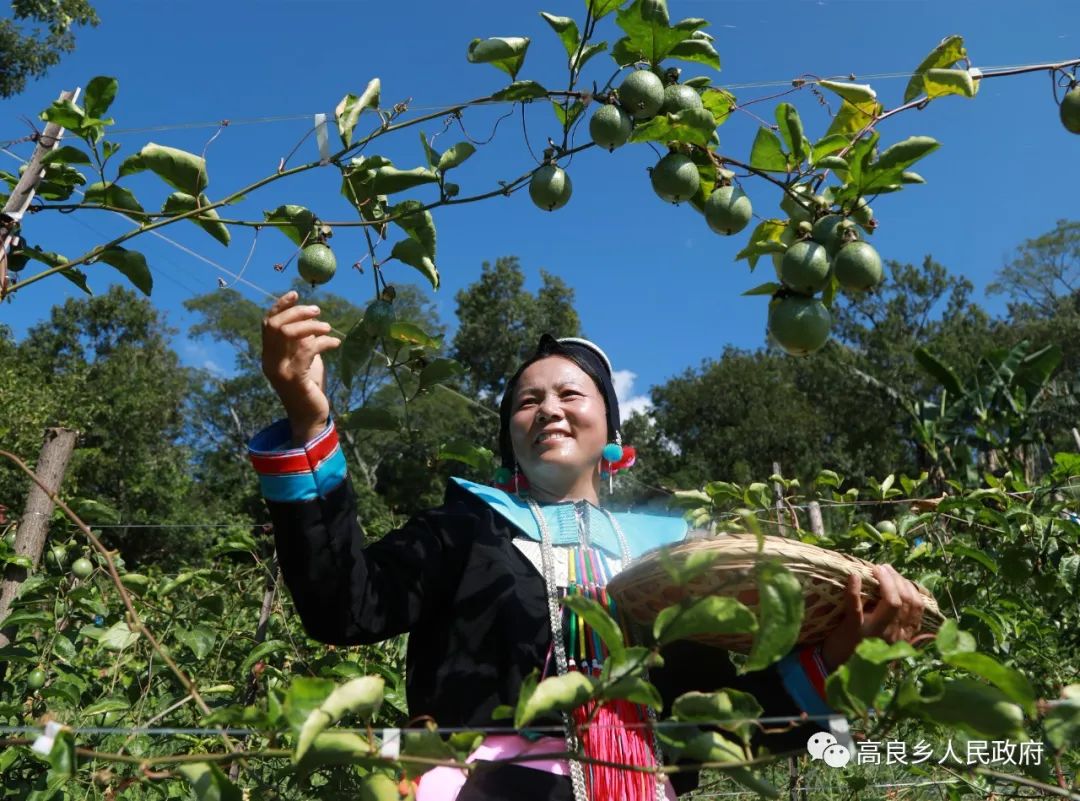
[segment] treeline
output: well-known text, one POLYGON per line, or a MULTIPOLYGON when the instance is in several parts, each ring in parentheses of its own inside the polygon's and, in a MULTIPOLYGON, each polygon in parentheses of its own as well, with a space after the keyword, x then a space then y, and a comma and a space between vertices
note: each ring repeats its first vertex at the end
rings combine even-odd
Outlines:
MULTIPOLYGON (((973 285, 928 257, 920 266, 890 263, 888 282, 878 294, 838 303, 834 341, 810 359, 793 359, 766 345, 752 352, 732 348, 652 389, 652 409, 627 421, 624 440, 639 448, 639 464, 618 484, 619 501, 630 504, 663 499, 669 489, 696 487, 716 478, 740 482, 767 477, 778 462, 786 476, 811 477, 827 467, 853 479, 927 472, 934 481, 976 482, 984 472, 1043 471, 1056 450, 1073 450, 1080 363, 1080 222, 1061 221, 1048 234, 1022 244, 991 289, 1009 297, 1008 314, 994 318, 973 299, 973 285)), ((267 518, 244 447, 252 433, 282 415, 279 402, 261 373, 259 338, 264 308, 231 290, 215 291, 184 303, 199 319, 187 334, 229 347, 235 359, 230 374, 184 366, 171 343, 176 332, 151 303, 120 287, 100 296, 67 301, 17 343, 9 330, 0 329, 0 395, 6 399, 0 442, 27 460, 35 459, 45 426, 65 425, 83 433, 61 491, 131 563, 154 562, 166 569, 197 562, 232 530, 252 531, 267 518)), ((442 354, 462 362, 466 373, 450 383, 459 394, 424 392, 402 409, 402 389, 411 395, 410 376, 392 376, 377 359, 347 386, 340 379, 337 352, 328 357, 328 390, 336 414, 361 407, 394 409, 402 429, 353 428, 341 435, 368 536, 378 536, 417 510, 438 503, 449 474, 487 480, 480 467, 436 458, 442 445, 463 440, 494 449, 497 403, 505 380, 543 331, 583 336, 571 287, 545 272, 538 292, 528 292, 517 257, 485 263, 479 280, 457 294, 456 323, 452 337, 427 296, 407 286, 398 288, 396 314, 445 339, 442 354)), ((335 328, 346 332, 363 315, 363 307, 322 291, 312 297, 335 328)), ((20 513, 28 484, 25 478, 7 463, 0 465, 0 500, 10 517, 20 513)), ((69 524, 57 518, 53 539, 63 538, 69 524)))

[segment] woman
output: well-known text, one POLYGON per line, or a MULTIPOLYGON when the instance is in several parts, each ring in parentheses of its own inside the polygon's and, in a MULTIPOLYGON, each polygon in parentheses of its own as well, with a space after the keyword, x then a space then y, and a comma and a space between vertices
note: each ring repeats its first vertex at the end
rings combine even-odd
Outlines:
MULTIPOLYGON (((326 397, 321 353, 338 346, 315 306, 299 306, 294 291, 275 302, 263 322, 263 370, 281 399, 288 416, 255 435, 249 448, 274 525, 279 563, 305 628, 314 639, 341 645, 371 643, 408 631, 407 694, 411 717, 429 716, 443 726, 492 727, 495 707, 515 704, 523 682, 536 670, 548 676, 574 669, 596 672, 605 655, 600 639, 588 636, 581 621, 560 611, 558 597, 565 592, 585 592, 605 602, 604 584, 628 560, 688 535, 680 518, 643 514, 611 514, 599 505, 601 478, 620 461, 618 407, 608 358, 592 342, 543 337, 536 353, 510 378, 500 408, 500 451, 508 492, 454 478, 448 483, 444 505, 414 516, 401 528, 365 548, 356 519, 356 504, 326 397)), ((687 641, 663 649, 664 664, 649 675, 667 705, 682 692, 730 687, 753 693, 767 716, 827 713, 822 691, 826 673, 846 661, 862 638, 907 639, 919 631, 923 604, 917 589, 886 564, 875 568, 882 600, 870 614, 863 614, 858 576, 848 584, 844 620, 819 647, 798 649, 770 668, 737 676, 725 654, 687 641)), ((554 759, 493 766, 465 772, 439 768, 421 778, 418 801, 501 799, 674 798, 674 788, 641 773, 587 767, 554 759)), ((606 724, 587 731, 582 744, 586 753, 637 764, 655 764, 660 757, 636 706, 622 702, 599 710, 606 724)), ((538 752, 555 753, 576 744, 574 726, 567 726, 566 737, 490 736, 472 759, 487 761, 538 752)), ((776 752, 803 748, 817 726, 811 723, 780 732, 758 732, 753 741, 776 752)), ((674 774, 679 792, 693 788, 695 775, 674 774)))

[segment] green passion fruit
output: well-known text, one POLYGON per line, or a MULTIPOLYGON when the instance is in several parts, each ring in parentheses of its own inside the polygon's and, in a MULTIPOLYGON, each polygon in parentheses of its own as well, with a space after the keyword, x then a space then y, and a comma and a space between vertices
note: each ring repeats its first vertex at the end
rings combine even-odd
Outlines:
POLYGON ((44 685, 46 680, 46 672, 42 669, 39 668, 31 671, 27 676, 27 687, 33 690, 41 689, 44 685))
MULTIPOLYGON (((789 248, 796 240, 795 222, 790 221, 781 234, 779 241, 789 248)), ((781 266, 783 258, 785 254, 784 252, 770 254, 772 259, 777 279, 781 279, 781 266)))
POLYGON ((736 234, 744 229, 752 219, 752 206, 750 200, 741 188, 730 185, 720 187, 714 190, 705 201, 703 211, 708 225, 715 232, 724 235, 736 234))
POLYGON ((866 291, 877 287, 884 278, 881 258, 875 249, 864 241, 853 241, 843 246, 833 260, 833 269, 840 286, 846 290, 856 292, 866 291))
POLYGON ((854 224, 837 214, 830 214, 821 218, 814 223, 812 236, 813 240, 824 246, 829 257, 834 256, 851 238, 854 228, 854 224))
POLYGON ((298 263, 298 271, 302 279, 313 285, 317 285, 325 283, 333 277, 336 271, 336 259, 332 250, 326 245, 322 243, 315 243, 307 246, 302 250, 298 263))
POLYGON ((538 169, 533 175, 529 185, 529 194, 534 203, 540 208, 547 211, 554 211, 566 205, 572 195, 572 183, 567 173, 562 168, 552 164, 546 164, 538 169))
POLYGON ((664 88, 664 99, 659 113, 668 114, 673 114, 690 109, 704 109, 703 103, 700 95, 693 87, 682 84, 671 84, 664 88))
POLYGON ((627 76, 617 90, 619 101, 625 110, 636 120, 643 120, 648 119, 656 115, 664 103, 665 97, 664 87, 660 78, 650 71, 646 70, 635 70, 627 76))
POLYGON ((623 109, 616 105, 608 104, 598 108, 591 118, 589 128, 591 137, 594 143, 606 149, 610 152, 626 143, 632 134, 633 126, 633 120, 623 109))
POLYGON ((84 557, 81 557, 73 563, 71 568, 74 575, 79 578, 84 579, 89 577, 92 573, 94 569, 93 565, 90 560, 84 557))
POLYGON ((1059 108, 1061 122, 1068 131, 1074 134, 1080 134, 1080 82, 1071 88, 1065 95, 1059 108))
POLYGON ((830 312, 821 301, 814 298, 792 295, 773 301, 770 305, 768 327, 771 335, 778 345, 790 355, 805 356, 818 350, 827 342, 832 321, 830 312))
POLYGON ((782 258, 780 269, 780 277, 784 284, 800 293, 811 294, 824 288, 828 280, 830 264, 825 248, 812 240, 802 240, 791 245, 782 258))
POLYGON ((389 333, 390 326, 396 319, 396 314, 392 303, 383 299, 377 299, 366 307, 363 318, 363 326, 370 335, 384 337, 389 333))
POLYGON ((696 194, 700 186, 700 177, 697 166, 689 157, 677 152, 671 152, 661 158, 651 172, 651 181, 654 190, 661 199, 673 203, 685 201, 696 194))

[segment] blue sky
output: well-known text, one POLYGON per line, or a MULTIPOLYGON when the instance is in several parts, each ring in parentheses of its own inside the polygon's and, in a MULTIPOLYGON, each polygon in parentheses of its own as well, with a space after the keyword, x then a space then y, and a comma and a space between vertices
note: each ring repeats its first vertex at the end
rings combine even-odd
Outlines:
MULTIPOLYGON (((521 75, 555 89, 565 82, 565 52, 537 12, 584 17, 584 0, 552 0, 541 5, 476 0, 379 4, 323 1, 136 2, 97 2, 101 27, 80 32, 77 51, 20 96, 0 103, 0 142, 26 135, 26 123, 59 93, 102 73, 119 78, 120 92, 112 110, 123 157, 151 141, 200 152, 206 147, 213 199, 269 174, 311 126, 311 114, 331 111, 345 92, 360 93, 371 77, 382 79, 384 107, 406 99, 416 114, 493 92, 509 80, 489 65, 468 65, 465 50, 473 37, 529 35, 533 41, 521 75), (207 147, 222 119, 233 121, 207 147)), ((717 237, 693 209, 663 204, 651 191, 646 170, 657 157, 639 144, 608 154, 595 149, 575 156, 570 168, 575 193, 567 207, 549 215, 534 208, 525 194, 435 211, 443 286, 434 297, 445 320, 453 319, 454 292, 478 278, 481 262, 516 253, 535 289, 541 268, 559 274, 574 288, 585 329, 611 356, 628 397, 719 354, 727 343, 753 349, 764 342, 766 298, 742 298, 739 293, 773 276, 765 260, 755 276, 733 259, 746 237, 717 237)), ((1061 129, 1046 74, 986 80, 976 100, 946 98, 883 124, 883 145, 914 134, 932 135, 944 145, 916 167, 929 183, 874 202, 881 226, 872 241, 886 259, 919 262, 927 253, 972 280, 989 308, 1002 311, 1001 298, 983 298, 982 290, 1018 243, 1052 228, 1056 219, 1077 215, 1080 139, 1061 129)), ((1072 0, 742 0, 669 0, 672 18, 706 17, 724 66, 713 78, 744 100, 776 93, 796 75, 847 76, 870 82, 886 106, 898 105, 907 79, 867 77, 910 71, 945 34, 963 33, 974 65, 984 67, 1057 61, 1080 56, 1080 4, 1072 0)), ((146 252, 155 276, 154 301, 183 332, 191 321, 180 306, 185 297, 214 290, 221 272, 192 253, 237 273, 249 253, 252 232, 238 229, 228 249, 186 222, 163 231, 191 252, 145 236, 131 245, 146 252)), ((466 195, 486 191, 534 166, 519 113, 500 122, 495 135, 454 177, 466 195)), ((300 203, 330 221, 356 218, 339 194, 337 173, 328 167, 263 188, 228 213, 252 219, 282 203, 300 203)), ((102 212, 36 215, 25 226, 30 241, 74 257, 131 225, 102 212)), ((57 276, 17 293, 0 313, 20 337, 56 303, 78 291, 57 276)), ((293 248, 278 232, 264 230, 243 276, 266 292, 280 293, 289 282, 271 266, 288 258, 293 248)), ((723 151, 745 161, 759 122, 740 113, 720 129, 723 151)), ((404 168, 422 163, 418 134, 413 130, 385 138, 376 150, 404 168)), ((558 131, 550 106, 537 102, 525 110, 532 149, 558 131)), ((372 294, 370 276, 342 269, 329 288, 362 303, 372 294)), ((784 98, 798 104, 812 140, 823 134, 829 119, 808 91, 784 98)), ((179 336, 176 347, 186 361, 227 365, 227 354, 179 336)), ((333 241, 342 268, 367 252, 356 229, 341 229, 333 241)), ((745 184, 759 215, 779 217, 777 189, 754 180, 745 184)), ((488 140, 498 113, 485 109, 465 112, 463 124, 472 139, 488 140)), ((146 208, 156 207, 169 192, 150 176, 129 181, 146 208)), ((462 130, 436 120, 420 127, 443 149, 463 139, 462 130)), ((601 54, 586 69, 586 81, 606 82, 614 63, 601 54)), ((87 269, 96 292, 121 278, 100 264, 87 269)), ((392 262, 385 271, 390 282, 416 282, 412 269, 392 262)), ((316 143, 309 138, 289 164, 317 159, 316 143)), ((613 43, 621 34, 608 17, 597 36, 613 43)), ((262 305, 271 302, 261 289, 236 287, 262 305)), ((684 76, 710 72, 700 65, 685 65, 684 76)), ((775 101, 752 107, 768 119, 775 101)), ((3 170, 18 168, 9 156, 0 154, 3 170)), ((29 145, 11 148, 26 157, 29 145)))

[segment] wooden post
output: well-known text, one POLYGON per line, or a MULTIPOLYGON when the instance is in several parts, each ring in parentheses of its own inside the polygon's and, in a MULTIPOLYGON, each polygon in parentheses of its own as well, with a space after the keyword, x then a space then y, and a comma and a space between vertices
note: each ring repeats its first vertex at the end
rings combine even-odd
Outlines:
POLYGON ((825 533, 824 528, 820 505, 817 501, 811 501, 808 508, 811 528, 812 532, 819 537, 824 537, 825 533))
MULTIPOLYGON (((48 523, 54 508, 53 500, 36 483, 32 483, 28 494, 24 513, 18 524, 15 547, 16 554, 28 556, 33 566, 37 567, 40 562, 48 530, 48 523)), ((60 428, 48 428, 45 433, 45 440, 39 456, 35 472, 52 494, 56 494, 60 486, 76 442, 78 431, 60 428)), ((13 565, 8 565, 0 585, 0 627, 8 616, 12 603, 28 573, 26 569, 13 565)), ((0 648, 10 643, 9 635, 0 630, 0 648)))
MULTIPOLYGON (((0 301, 6 295, 8 283, 7 276, 7 254, 11 240, 32 200, 38 184, 45 173, 41 163, 47 153, 55 148, 62 138, 64 130, 59 124, 48 123, 37 141, 37 145, 19 181, 11 193, 0 216, 0 301)), ((60 94, 59 101, 70 100, 74 103, 80 92, 78 88, 73 91, 65 91, 60 94)))
MULTIPOLYGON (((780 536, 786 536, 784 529, 783 518, 784 514, 783 497, 783 493, 781 485, 778 481, 773 483, 774 499, 774 507, 776 515, 777 534, 780 536)), ((773 475, 781 475, 781 467, 780 463, 774 461, 772 465, 773 475)))

